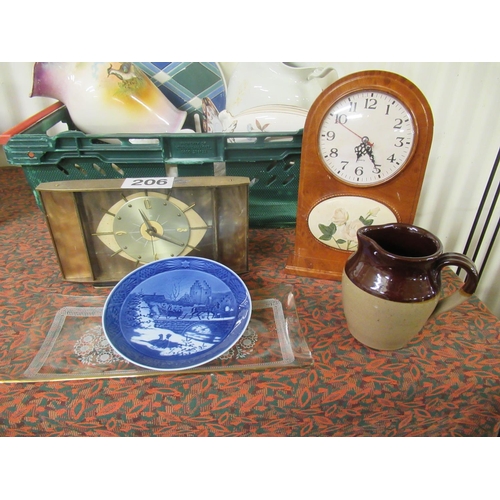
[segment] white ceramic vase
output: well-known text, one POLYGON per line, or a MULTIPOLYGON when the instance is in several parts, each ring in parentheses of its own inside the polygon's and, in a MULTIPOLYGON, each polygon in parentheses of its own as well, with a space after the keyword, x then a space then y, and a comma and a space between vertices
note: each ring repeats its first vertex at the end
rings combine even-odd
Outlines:
POLYGON ((57 99, 65 104, 76 127, 85 133, 94 134, 139 133, 172 133, 180 131, 185 121, 187 113, 176 108, 152 82, 147 75, 132 63, 65 62, 36 62, 34 67, 31 97, 40 96, 57 99))

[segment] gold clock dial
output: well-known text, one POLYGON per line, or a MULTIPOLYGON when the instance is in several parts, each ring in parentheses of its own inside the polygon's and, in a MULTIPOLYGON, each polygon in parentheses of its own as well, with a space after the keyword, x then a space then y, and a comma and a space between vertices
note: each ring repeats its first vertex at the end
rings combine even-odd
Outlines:
POLYGON ((402 102, 386 92, 368 90, 349 94, 338 101, 328 110, 320 126, 318 137, 320 154, 325 166, 333 175, 344 183, 360 187, 377 185, 387 181, 399 173, 406 165, 413 152, 415 135, 415 128, 412 115, 402 102))
POLYGON ((146 263, 165 258, 190 254, 203 239, 208 227, 204 220, 196 213, 194 205, 189 206, 178 199, 174 198, 162 193, 152 192, 139 192, 131 194, 124 193, 123 198, 108 209, 98 225, 95 235, 116 255, 137 262, 146 263))

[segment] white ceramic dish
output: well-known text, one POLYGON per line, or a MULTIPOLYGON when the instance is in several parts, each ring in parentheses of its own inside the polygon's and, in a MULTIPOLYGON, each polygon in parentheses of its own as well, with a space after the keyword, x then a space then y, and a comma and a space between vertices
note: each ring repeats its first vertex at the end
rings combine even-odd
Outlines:
POLYGON ((234 117, 225 109, 219 113, 211 112, 206 117, 206 132, 295 132, 304 128, 305 121, 307 116, 307 110, 293 106, 278 105, 274 106, 261 106, 250 109, 234 117))

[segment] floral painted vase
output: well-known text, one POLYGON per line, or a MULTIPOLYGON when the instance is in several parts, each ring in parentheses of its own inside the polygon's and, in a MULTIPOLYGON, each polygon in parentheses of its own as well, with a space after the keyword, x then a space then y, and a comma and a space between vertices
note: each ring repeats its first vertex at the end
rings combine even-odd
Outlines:
POLYGON ((187 113, 176 108, 141 70, 132 63, 100 62, 37 62, 34 66, 31 97, 47 97, 56 99, 64 103, 76 127, 85 133, 96 134, 139 133, 172 133, 180 131, 185 121, 187 113))

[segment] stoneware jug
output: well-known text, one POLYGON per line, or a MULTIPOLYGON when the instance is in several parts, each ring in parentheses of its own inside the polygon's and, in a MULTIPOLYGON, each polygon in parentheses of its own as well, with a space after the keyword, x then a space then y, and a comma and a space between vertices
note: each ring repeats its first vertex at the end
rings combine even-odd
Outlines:
POLYGON ((171 133, 180 131, 188 113, 176 108, 154 84, 147 75, 132 63, 98 62, 38 62, 34 65, 31 97, 43 96, 56 99, 64 103, 76 127, 85 133, 96 134, 139 133, 171 133))
POLYGON ((438 238, 426 230, 409 224, 394 223, 383 225, 362 227, 357 231, 358 249, 346 262, 342 279, 342 297, 344 311, 350 333, 360 342, 371 348, 382 350, 395 350, 404 347, 420 332, 429 319, 458 305, 468 298, 476 290, 479 275, 474 264, 468 257, 458 253, 444 253, 442 244, 438 238), (462 288, 445 298, 441 298, 441 270, 447 266, 458 266, 466 271, 466 278, 462 288))

